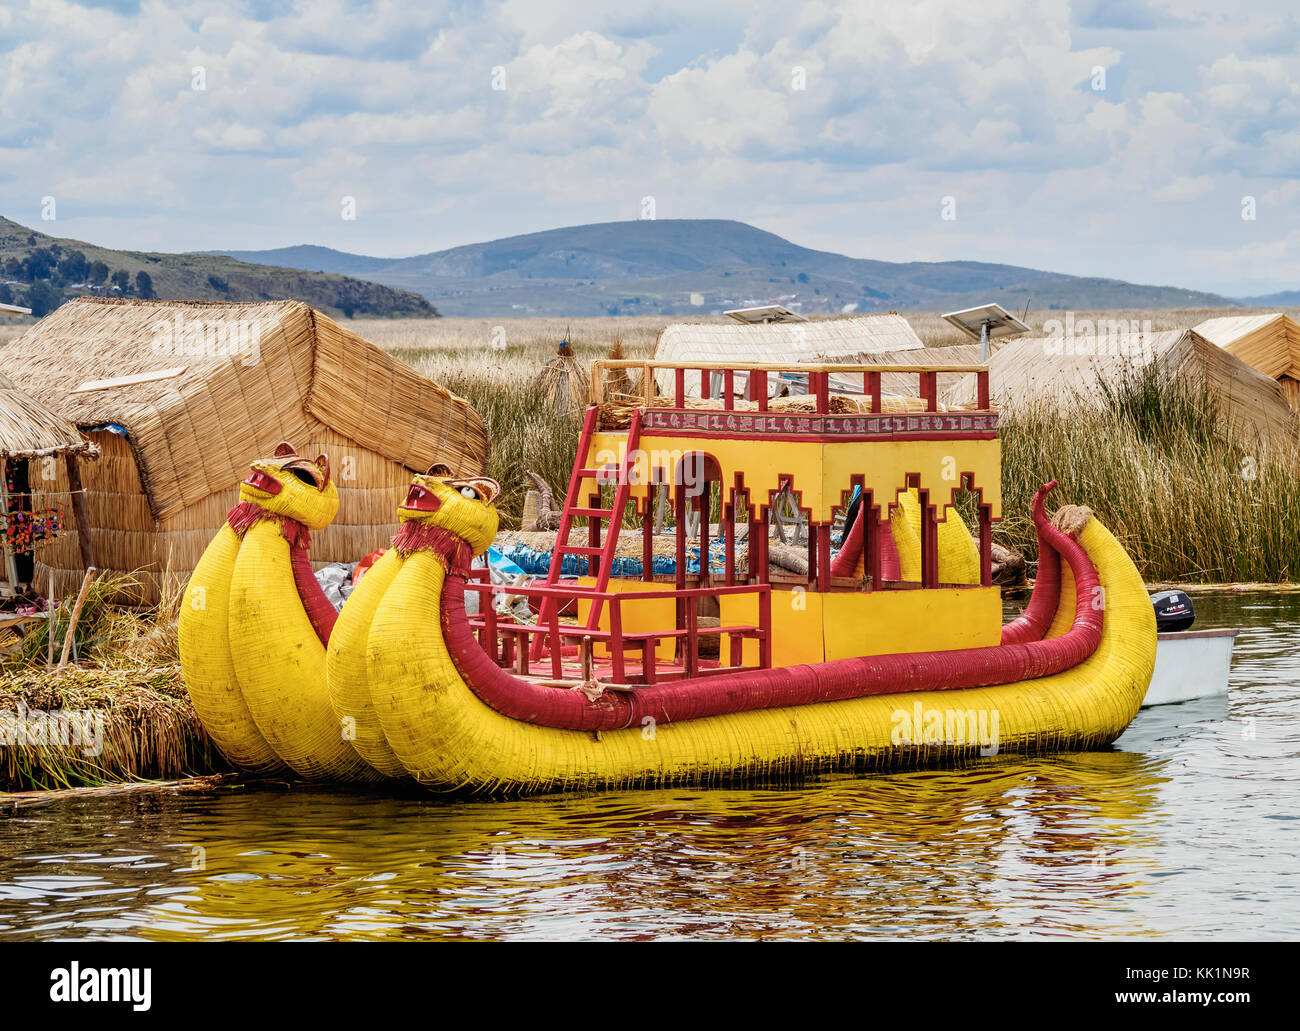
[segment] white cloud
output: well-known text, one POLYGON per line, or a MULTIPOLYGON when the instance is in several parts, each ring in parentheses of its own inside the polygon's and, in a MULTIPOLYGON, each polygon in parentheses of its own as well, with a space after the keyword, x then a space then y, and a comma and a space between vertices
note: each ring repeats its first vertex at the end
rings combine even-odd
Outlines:
POLYGON ((468 3, 322 2, 267 6, 267 16, 227 0, 143 0, 136 13, 50 0, 21 9, 0 8, 0 175, 9 217, 35 222, 40 196, 59 196, 61 223, 43 228, 119 246, 190 249, 314 242, 379 253, 409 253, 556 225, 635 217, 641 196, 654 194, 660 217, 732 217, 750 220, 806 243, 879 259, 974 258, 1210 288, 1274 274, 1277 248, 1300 235, 1293 181, 1300 173, 1300 55, 1276 42, 1297 30, 1287 4, 1205 0, 1127 9, 1054 0, 990 0, 977 6, 933 0, 894 5, 736 0, 545 4, 512 0, 487 8, 468 3), (1269 199, 1252 231, 1256 252, 1244 245, 1234 207, 1246 193, 1269 199), (337 215, 341 195, 357 196, 361 217, 346 224, 337 215), (939 197, 958 197, 957 222, 939 220, 939 197), (1096 66, 1109 69, 1105 93, 1088 88, 1096 66), (194 66, 203 66, 207 90, 190 89, 194 66), (491 89, 497 66, 505 68, 507 90, 491 89))

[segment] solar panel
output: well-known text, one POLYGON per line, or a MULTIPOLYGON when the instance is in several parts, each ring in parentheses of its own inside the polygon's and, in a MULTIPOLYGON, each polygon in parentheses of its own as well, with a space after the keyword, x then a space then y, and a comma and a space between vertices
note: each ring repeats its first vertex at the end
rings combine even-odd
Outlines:
POLYGON ((988 342, 993 339, 1020 335, 1031 331, 1027 325, 996 303, 944 314, 942 318, 963 332, 980 341, 982 345, 980 362, 986 362, 988 355, 988 342))
POLYGON ((752 324, 802 322, 809 321, 804 317, 780 305, 770 305, 750 308, 729 310, 723 313, 741 323, 752 324))

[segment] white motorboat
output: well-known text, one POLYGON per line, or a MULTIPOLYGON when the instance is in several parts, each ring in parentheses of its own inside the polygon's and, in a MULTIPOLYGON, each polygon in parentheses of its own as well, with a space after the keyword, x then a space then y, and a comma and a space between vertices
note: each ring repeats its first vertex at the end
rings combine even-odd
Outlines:
POLYGON ((1180 702, 1227 693, 1234 641, 1239 631, 1233 628, 1192 630, 1195 614, 1191 598, 1184 591, 1170 590, 1153 595, 1152 600, 1157 619, 1157 648, 1155 670, 1142 706, 1146 707, 1180 702))
POLYGON ((1159 633, 1154 673, 1143 703, 1144 707, 1174 703, 1226 693, 1229 688, 1229 677, 1234 641, 1239 631, 1234 628, 1159 633))

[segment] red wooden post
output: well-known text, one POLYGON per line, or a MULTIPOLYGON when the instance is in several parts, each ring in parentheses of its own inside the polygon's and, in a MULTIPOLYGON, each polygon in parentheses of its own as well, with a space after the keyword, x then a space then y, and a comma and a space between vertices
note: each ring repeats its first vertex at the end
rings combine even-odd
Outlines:
POLYGON ((680 409, 685 408, 685 398, 686 394, 685 381, 685 376, 686 370, 683 368, 677 368, 674 375, 675 381, 675 393, 674 404, 675 408, 680 409))
MULTIPOLYGON (((601 545, 600 530, 600 517, 590 516, 588 520, 588 546, 598 549, 601 545)), ((587 563, 587 575, 591 577, 598 577, 600 570, 600 555, 587 555, 586 559, 587 563)), ((589 495, 588 503, 591 508, 596 509, 602 506, 601 493, 598 491, 589 495)), ((621 524, 621 515, 617 513, 611 517, 611 529, 616 517, 621 524)))
POLYGON ((621 609, 621 600, 617 594, 613 594, 607 600, 610 613, 610 633, 609 644, 612 663, 612 675, 614 683, 625 683, 625 674, 621 609))
POLYGON ((516 666, 517 672, 524 676, 530 673, 530 649, 526 635, 521 632, 516 655, 517 662, 516 666))
POLYGON ((698 672, 698 631, 697 616, 698 598, 694 593, 685 598, 687 631, 684 660, 685 674, 687 678, 694 678, 698 672))
POLYGON ((642 581, 653 581, 653 546, 654 514, 656 495, 657 486, 650 482, 647 487, 642 516, 642 550, 643 566, 642 581))
POLYGON ((929 490, 919 490, 918 494, 921 510, 921 542, 922 588, 932 589, 938 586, 937 560, 938 556, 937 541, 937 523, 934 511, 929 502, 929 490))
POLYGON ((723 374, 724 410, 730 411, 734 410, 734 371, 731 369, 726 369, 723 374))
POLYGON ((771 590, 769 586, 760 592, 758 601, 759 615, 760 644, 759 651, 759 668, 771 668, 771 628, 772 624, 771 613, 771 590))
POLYGON ((981 585, 987 587, 992 585, 991 519, 990 506, 986 505, 979 505, 979 545, 980 555, 981 585))
POLYGON ((644 679, 646 684, 654 684, 656 680, 656 670, 655 666, 657 642, 655 638, 647 638, 642 644, 642 662, 644 679))
POLYGON ((702 399, 709 399, 711 395, 711 370, 705 369, 700 370, 701 384, 701 391, 700 395, 702 399))
POLYGON ((864 491, 861 506, 861 517, 864 521, 863 545, 864 549, 864 576, 869 580, 872 589, 878 589, 882 586, 881 565, 882 529, 878 506, 874 506, 872 493, 864 491))
POLYGON ((989 374, 987 370, 976 372, 977 379, 978 407, 981 411, 986 411, 990 409, 989 381, 989 374))
POLYGON ((926 404, 926 410, 930 412, 937 412, 937 372, 921 372, 920 377, 920 397, 926 404))
POLYGON ((563 679, 562 652, 562 643, 560 635, 560 625, 558 617, 559 604, 550 606, 549 631, 548 635, 551 651, 551 667, 552 677, 557 680, 563 679))
POLYGON ((729 500, 723 508, 720 530, 724 540, 725 564, 725 582, 727 586, 735 585, 735 568, 736 564, 735 545, 735 508, 736 490, 734 486, 730 490, 729 500))
POLYGON ((710 583, 711 569, 711 563, 709 559, 709 548, 710 542, 709 527, 711 492, 711 481, 704 480, 702 493, 694 500, 699 516, 699 539, 700 559, 699 582, 702 586, 706 586, 710 583))
POLYGON ((748 391, 750 399, 757 403, 757 410, 761 413, 768 411, 768 400, 767 371, 750 371, 748 379, 749 384, 748 391))
POLYGON ((877 372, 866 372, 865 377, 866 392, 871 395, 871 412, 877 414, 882 411, 881 386, 881 374, 877 372))
POLYGON ((743 663, 742 640, 739 634, 729 634, 729 653, 728 664, 731 666, 739 666, 743 663))
POLYGON ((824 372, 810 374, 810 378, 815 377, 816 408, 817 414, 827 414, 829 410, 829 374, 824 372))
POLYGON ((674 484, 675 498, 675 554, 676 562, 675 585, 678 591, 685 589, 686 567, 686 521, 687 505, 684 484, 679 482, 674 484))

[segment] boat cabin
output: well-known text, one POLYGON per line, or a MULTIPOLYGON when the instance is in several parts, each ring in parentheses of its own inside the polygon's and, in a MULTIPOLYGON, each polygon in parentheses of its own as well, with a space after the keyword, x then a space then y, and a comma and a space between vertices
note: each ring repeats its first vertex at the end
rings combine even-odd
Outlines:
POLYGON ((586 410, 556 545, 545 585, 509 587, 510 595, 527 597, 538 616, 534 623, 515 622, 489 602, 503 590, 481 575, 468 586, 484 595, 474 624, 483 647, 501 666, 550 684, 635 690, 638 685, 751 669, 816 663, 857 656, 997 645, 1002 621, 1000 594, 992 582, 991 524, 1002 517, 997 413, 990 408, 987 366, 751 364, 608 360, 592 363, 590 406, 586 410), (938 376, 974 378, 976 403, 953 411, 938 402, 938 376), (916 377, 917 396, 884 395, 880 379, 889 373, 916 377), (633 383, 632 393, 605 396, 610 371, 633 383), (782 543, 792 522, 798 525, 797 544, 782 543), (568 557, 582 576, 562 579, 568 557))

